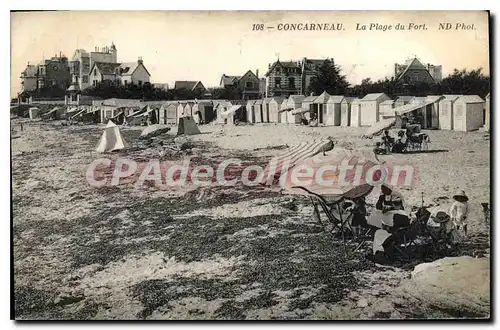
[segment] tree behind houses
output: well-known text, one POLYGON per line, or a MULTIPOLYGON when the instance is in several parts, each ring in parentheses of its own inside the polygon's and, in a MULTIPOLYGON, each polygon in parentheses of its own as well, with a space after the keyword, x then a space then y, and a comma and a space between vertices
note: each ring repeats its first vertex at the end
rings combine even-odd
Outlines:
POLYGON ((323 63, 318 69, 315 75, 311 78, 311 82, 309 87, 307 91, 308 94, 312 92, 316 95, 319 95, 325 91, 331 95, 345 95, 346 91, 350 84, 347 81, 346 76, 341 74, 341 67, 335 64, 333 59, 326 59, 323 63))

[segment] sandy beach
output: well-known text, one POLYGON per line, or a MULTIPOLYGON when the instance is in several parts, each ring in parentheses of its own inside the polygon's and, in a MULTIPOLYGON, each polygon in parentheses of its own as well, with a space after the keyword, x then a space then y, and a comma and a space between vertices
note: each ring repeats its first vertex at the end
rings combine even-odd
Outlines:
MULTIPOLYGON (((309 199, 283 195, 267 187, 181 187, 160 190, 153 186, 137 187, 132 183, 96 188, 89 185, 85 176, 89 164, 101 156, 94 151, 105 125, 61 126, 59 122, 38 122, 15 118, 11 123, 18 137, 11 140, 14 267, 16 298, 16 318, 27 319, 353 319, 457 317, 457 309, 465 316, 486 317, 489 310, 489 295, 484 288, 461 299, 479 303, 448 306, 450 299, 441 301, 442 309, 430 298, 419 303, 408 298, 408 283, 417 263, 411 263, 403 267, 384 267, 365 261, 362 250, 355 256, 346 256, 340 243, 332 240, 313 219, 309 199)), ((418 169, 418 180, 413 188, 401 191, 409 205, 420 206, 423 192, 425 205, 434 205, 449 202, 457 190, 465 190, 470 199, 469 226, 470 240, 489 241, 489 227, 484 220, 481 204, 490 200, 490 139, 483 131, 463 132, 430 130, 430 152, 384 156, 379 158, 403 157, 418 169)), ((264 164, 284 148, 315 139, 332 137, 336 147, 352 150, 372 148, 377 139, 361 139, 366 128, 342 127, 309 127, 280 124, 225 126, 212 124, 200 126, 201 134, 188 137, 198 164, 209 164, 223 159, 238 158, 248 163, 264 164)), ((133 148, 110 156, 149 159, 157 157, 152 149, 140 146, 138 138, 143 127, 122 128, 122 134, 133 148)), ((468 249, 462 253, 489 264, 489 247, 477 258, 477 249, 468 249)), ((166 145, 175 145, 175 128, 163 138, 166 145)), ((184 154, 168 156, 170 162, 182 161, 184 154)), ((373 204, 378 195, 377 189, 366 199, 373 204)))

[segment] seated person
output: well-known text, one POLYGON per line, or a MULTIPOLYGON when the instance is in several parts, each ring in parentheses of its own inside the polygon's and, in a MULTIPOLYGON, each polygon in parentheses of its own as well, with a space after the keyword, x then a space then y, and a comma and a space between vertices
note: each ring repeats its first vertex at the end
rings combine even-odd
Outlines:
POLYGON ((383 143, 387 146, 386 147, 390 148, 390 145, 391 147, 393 143, 394 145, 394 138, 390 136, 389 131, 387 130, 385 130, 383 135, 382 138, 383 143))
POLYGON ((345 211, 350 211, 352 214, 351 226, 353 229, 355 235, 359 235, 362 228, 367 228, 368 225, 366 217, 367 213, 365 197, 362 197, 351 200, 345 211))
POLYGON ((376 209, 382 211, 382 213, 386 213, 389 211, 404 211, 402 212, 393 212, 392 216, 384 217, 384 221, 386 226, 391 227, 395 229, 408 226, 410 224, 410 220, 409 216, 405 212, 403 196, 398 192, 394 191, 392 187, 387 184, 383 184, 381 187, 381 194, 376 204, 376 209))
POLYGON ((369 258, 376 263, 381 264, 390 264, 392 257, 392 247, 394 240, 394 236, 384 229, 380 229, 375 232, 374 237, 372 248, 372 255, 369 256, 369 258))
POLYGON ((389 184, 385 183, 381 185, 381 193, 378 200, 376 204, 376 209, 380 210, 384 213, 391 210, 404 210, 404 202, 402 194, 393 190, 393 188, 389 184))
POLYGON ((376 142, 375 148, 374 149, 374 153, 377 154, 386 154, 386 150, 383 146, 383 143, 381 142, 376 142))

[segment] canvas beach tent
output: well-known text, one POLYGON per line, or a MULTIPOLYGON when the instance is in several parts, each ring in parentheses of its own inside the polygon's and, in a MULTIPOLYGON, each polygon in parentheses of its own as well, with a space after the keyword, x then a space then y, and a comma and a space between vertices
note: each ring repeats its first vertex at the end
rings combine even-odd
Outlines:
POLYGON ((383 131, 390 128, 395 125, 396 121, 396 117, 388 117, 390 118, 383 119, 375 124, 369 127, 365 132, 363 136, 365 138, 372 138, 377 135, 381 133, 383 131))
POLYGON ((201 134, 201 133, 193 118, 188 116, 184 116, 184 117, 179 118, 178 130, 177 131, 177 136, 182 134, 186 135, 190 135, 201 134))
POLYGON ((129 147, 129 145, 122 136, 119 128, 113 121, 109 120, 99 141, 96 148, 96 151, 102 153, 111 152, 117 150, 121 150, 129 147))

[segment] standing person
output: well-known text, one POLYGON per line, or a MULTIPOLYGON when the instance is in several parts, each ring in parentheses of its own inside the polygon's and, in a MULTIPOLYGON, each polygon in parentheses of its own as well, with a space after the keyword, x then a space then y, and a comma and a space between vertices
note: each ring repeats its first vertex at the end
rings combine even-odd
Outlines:
POLYGON ((464 231, 465 236, 467 236, 467 223, 466 223, 468 212, 468 201, 469 199, 465 193, 466 192, 462 190, 453 196, 454 201, 450 208, 449 214, 454 224, 458 231, 462 227, 464 231))
POLYGON ((200 111, 197 112, 198 117, 198 121, 200 125, 203 124, 204 124, 203 119, 203 118, 200 111))

